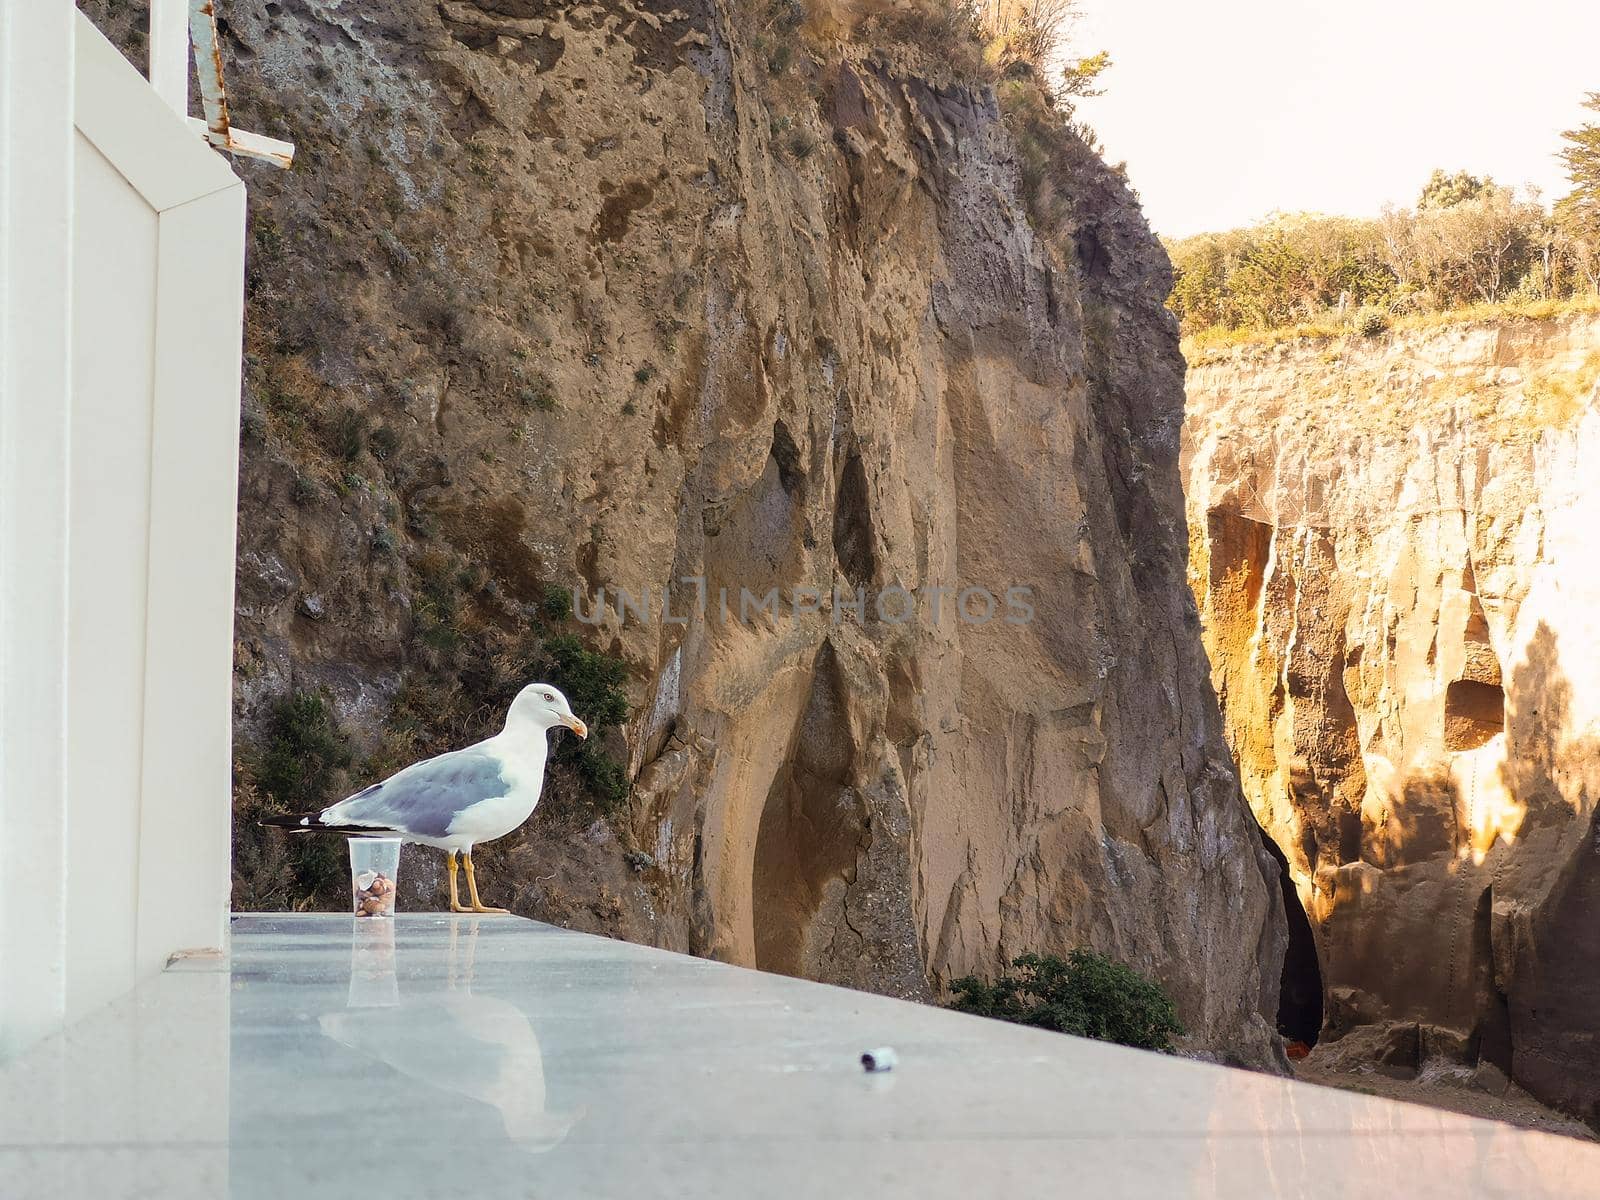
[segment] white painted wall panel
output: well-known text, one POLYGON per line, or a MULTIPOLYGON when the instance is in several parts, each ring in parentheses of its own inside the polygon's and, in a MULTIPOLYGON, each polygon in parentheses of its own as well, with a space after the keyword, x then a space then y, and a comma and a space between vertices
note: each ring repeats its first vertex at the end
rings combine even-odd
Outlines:
POLYGON ((13 832, 0 838, 0 1060, 43 1035, 62 1019, 65 991, 65 795, 67 768, 65 710, 67 493, 69 470, 70 233, 73 191, 73 37, 76 14, 68 4, 0 3, 0 827, 13 832))
POLYGON ((237 184, 162 212, 157 273, 154 404, 151 431, 144 738, 137 955, 139 969, 157 970, 174 948, 220 946, 231 883, 232 664, 245 237, 245 191, 237 184), (162 797, 190 797, 187 804, 166 803, 162 797))
POLYGON ((67 1020, 74 1020, 125 990, 134 975, 142 778, 146 605, 159 216, 92 144, 79 135, 75 160, 78 198, 74 217, 71 518, 68 685, 69 785, 67 926, 69 959, 67 1020))

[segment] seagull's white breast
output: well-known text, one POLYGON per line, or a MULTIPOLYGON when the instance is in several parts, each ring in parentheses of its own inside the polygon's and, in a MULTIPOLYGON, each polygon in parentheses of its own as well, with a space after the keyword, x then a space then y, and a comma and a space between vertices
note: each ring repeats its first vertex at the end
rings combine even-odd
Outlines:
POLYGON ((449 825, 449 842, 466 846, 499 838, 520 826, 533 812, 540 798, 547 754, 545 734, 541 729, 531 738, 514 740, 505 734, 489 739, 481 745, 499 760, 507 790, 501 795, 484 799, 460 811, 449 825))

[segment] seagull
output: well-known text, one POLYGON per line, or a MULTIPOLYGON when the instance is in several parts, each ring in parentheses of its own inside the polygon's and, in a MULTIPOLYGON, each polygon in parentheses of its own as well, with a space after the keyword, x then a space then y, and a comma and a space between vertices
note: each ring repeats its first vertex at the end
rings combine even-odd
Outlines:
POLYGON ((412 764, 392 776, 315 813, 268 818, 261 823, 298 832, 331 831, 360 836, 398 836, 406 841, 446 850, 452 912, 504 914, 509 910, 483 905, 476 886, 472 855, 474 845, 500 838, 526 822, 540 799, 547 754, 547 731, 561 725, 585 739, 589 729, 573 712, 565 696, 551 684, 535 683, 523 688, 510 706, 503 731, 473 745, 412 764), (465 865, 470 906, 459 903, 457 854, 465 865))

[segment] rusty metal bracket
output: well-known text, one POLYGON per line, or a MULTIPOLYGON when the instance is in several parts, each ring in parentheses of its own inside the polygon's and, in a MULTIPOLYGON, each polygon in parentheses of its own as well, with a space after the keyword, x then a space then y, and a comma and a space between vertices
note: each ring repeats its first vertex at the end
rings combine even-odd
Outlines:
POLYGON ((291 143, 234 129, 230 122, 215 11, 214 0, 189 0, 189 28, 204 119, 189 118, 190 123, 201 128, 207 141, 215 148, 231 154, 265 160, 284 168, 291 167, 296 147, 291 143))

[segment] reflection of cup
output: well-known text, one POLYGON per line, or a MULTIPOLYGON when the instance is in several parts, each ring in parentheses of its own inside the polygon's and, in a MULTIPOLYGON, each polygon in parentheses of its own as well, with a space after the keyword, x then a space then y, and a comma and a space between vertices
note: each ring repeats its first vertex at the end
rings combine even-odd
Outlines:
POLYGON ((396 838, 352 837, 348 841, 354 912, 357 917, 390 917, 394 912, 401 839, 396 838))
POLYGON ((400 1003, 395 965, 394 923, 390 921, 365 921, 353 920, 350 980, 348 1006, 353 1008, 393 1006, 400 1003))

